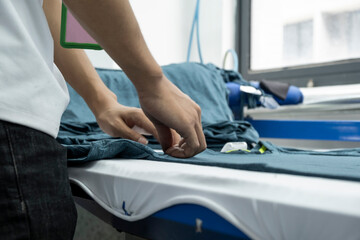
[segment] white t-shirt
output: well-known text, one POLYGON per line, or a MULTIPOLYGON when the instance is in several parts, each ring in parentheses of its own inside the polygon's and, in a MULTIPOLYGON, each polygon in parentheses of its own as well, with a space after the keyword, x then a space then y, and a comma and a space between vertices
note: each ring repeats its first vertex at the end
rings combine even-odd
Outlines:
POLYGON ((0 0, 0 120, 12 122, 36 129, 55 137, 57 136, 59 128, 61 116, 69 101, 68 91, 63 77, 54 63, 54 52, 53 41, 45 15, 42 8, 42 0, 0 0))

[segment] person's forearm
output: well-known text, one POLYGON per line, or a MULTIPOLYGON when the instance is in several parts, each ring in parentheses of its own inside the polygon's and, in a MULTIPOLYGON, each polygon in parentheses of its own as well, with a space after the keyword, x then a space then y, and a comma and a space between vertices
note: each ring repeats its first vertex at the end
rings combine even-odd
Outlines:
POLYGON ((106 106, 107 102, 115 100, 117 96, 109 90, 104 84, 98 75, 88 58, 83 50, 75 49, 66 49, 61 47, 59 42, 60 34, 61 0, 45 0, 43 6, 54 41, 54 60, 66 80, 85 100, 94 114, 106 106))
MULTIPOLYGON (((114 101, 115 97, 104 85, 90 64, 83 51, 62 49, 58 43, 59 39, 59 26, 60 14, 59 10, 48 11, 47 16, 55 41, 55 61, 65 77, 85 100, 96 116, 99 126, 107 133, 114 137, 122 137, 143 143, 147 143, 145 138, 131 128, 138 126, 153 134, 159 141, 164 151, 171 156, 184 158, 193 156, 206 148, 206 143, 201 124, 201 111, 200 107, 166 78, 161 69, 152 56, 146 45, 128 0, 64 0, 75 15, 86 29, 122 68, 134 84, 137 89, 142 110, 123 106, 114 101)), ((47 5, 61 0, 44 0, 44 8, 47 12, 47 5)))
POLYGON ((138 91, 145 89, 151 89, 156 83, 162 79, 163 75, 161 68, 154 59, 147 47, 129 2, 128 0, 64 0, 64 1, 73 14, 84 27, 122 68, 134 84, 138 91))

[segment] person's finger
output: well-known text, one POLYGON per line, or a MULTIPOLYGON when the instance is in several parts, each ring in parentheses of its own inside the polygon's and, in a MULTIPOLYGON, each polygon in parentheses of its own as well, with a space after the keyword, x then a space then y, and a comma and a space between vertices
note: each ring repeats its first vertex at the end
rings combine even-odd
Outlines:
POLYGON ((184 149, 180 148, 182 147, 176 146, 172 146, 174 147, 169 148, 165 153, 169 155, 170 156, 178 158, 187 158, 185 154, 184 149))
POLYGON ((176 145, 175 144, 179 145, 179 143, 181 140, 181 136, 173 129, 171 129, 172 139, 173 139, 172 141, 172 145, 176 145))
POLYGON ((116 128, 114 131, 114 137, 119 137, 132 140, 146 145, 148 142, 146 138, 137 132, 130 128, 129 127, 126 123, 120 120, 116 122, 116 128))
POLYGON ((182 146, 185 142, 185 139, 183 138, 182 137, 178 144, 178 146, 182 146))
POLYGON ((197 152, 200 146, 200 145, 197 134, 194 127, 189 127, 191 128, 188 128, 186 133, 181 135, 184 139, 182 146, 181 144, 180 146, 184 151, 185 158, 186 157, 190 157, 194 156, 197 152))
POLYGON ((134 121, 135 125, 143 129, 154 136, 155 138, 159 140, 159 136, 157 131, 154 125, 146 116, 146 115, 141 111, 137 113, 132 117, 133 119, 133 123, 134 121))
POLYGON ((199 140, 200 146, 197 153, 199 153, 205 150, 207 146, 206 143, 205 135, 204 135, 201 122, 201 109, 199 105, 198 104, 196 108, 198 116, 198 121, 195 126, 195 130, 197 134, 199 140))
POLYGON ((159 124, 155 124, 156 129, 158 133, 158 139, 163 150, 165 152, 171 147, 174 145, 173 139, 173 135, 170 128, 165 126, 166 125, 159 124))
POLYGON ((206 141, 205 135, 204 135, 201 124, 197 124, 195 127, 195 130, 197 134, 199 141, 200 145, 198 150, 197 153, 199 153, 205 150, 207 146, 206 141))

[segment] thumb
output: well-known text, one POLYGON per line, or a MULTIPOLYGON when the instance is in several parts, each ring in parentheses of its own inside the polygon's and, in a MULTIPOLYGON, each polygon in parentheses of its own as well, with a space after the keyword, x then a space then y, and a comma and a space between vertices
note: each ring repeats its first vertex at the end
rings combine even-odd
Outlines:
POLYGON ((126 124, 122 124, 123 126, 120 134, 120 137, 128 139, 141 143, 145 145, 149 143, 145 137, 134 130, 129 128, 126 124))

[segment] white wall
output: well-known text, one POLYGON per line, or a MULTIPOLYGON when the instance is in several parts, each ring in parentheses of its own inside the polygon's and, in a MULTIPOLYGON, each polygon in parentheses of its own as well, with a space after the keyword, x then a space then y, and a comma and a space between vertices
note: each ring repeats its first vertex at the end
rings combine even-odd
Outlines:
MULTIPOLYGON (((130 0, 144 37, 153 55, 160 65, 164 65, 172 63, 178 63, 186 61, 187 50, 191 27, 195 8, 196 0, 130 0)), ((200 37, 203 59, 205 63, 211 62, 219 66, 221 66, 224 53, 227 49, 235 47, 235 22, 236 0, 202 0, 200 6, 200 37)), ((86 50, 87 53, 95 67, 112 68, 119 68, 104 51, 98 51, 86 50)), ((196 34, 194 36, 191 61, 199 61, 196 45, 196 34)))

